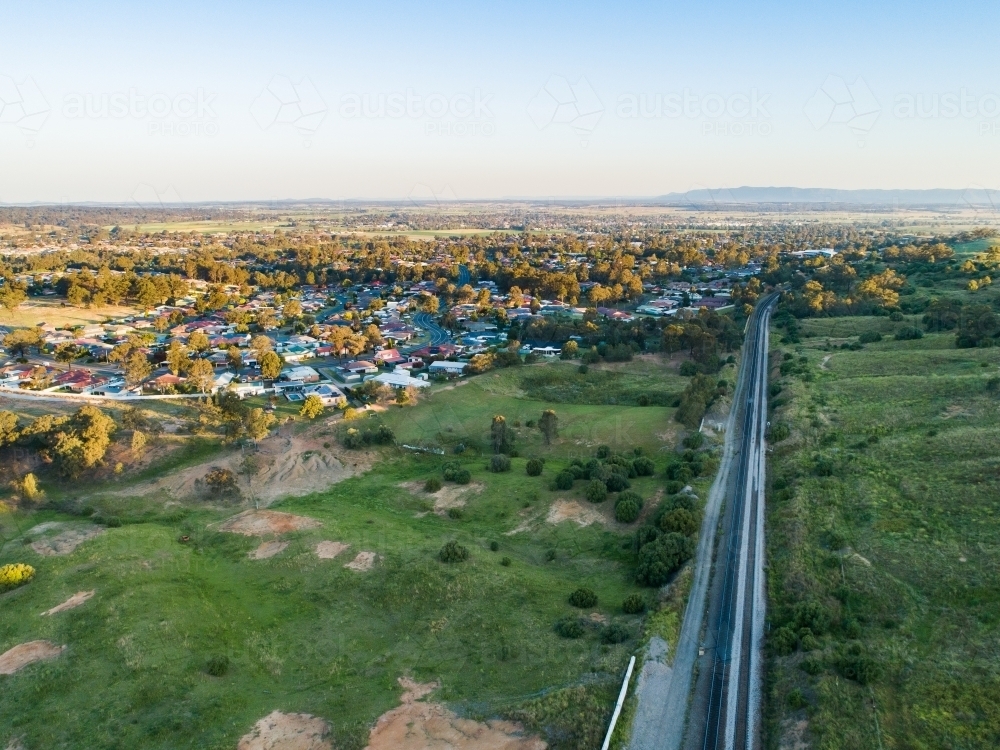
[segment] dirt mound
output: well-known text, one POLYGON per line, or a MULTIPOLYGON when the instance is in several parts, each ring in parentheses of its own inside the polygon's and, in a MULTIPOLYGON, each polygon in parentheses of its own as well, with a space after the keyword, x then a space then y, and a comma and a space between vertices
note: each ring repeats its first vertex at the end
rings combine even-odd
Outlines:
POLYGON ((339 447, 327 428, 319 423, 294 436, 276 434, 260 441, 256 452, 248 454, 256 460, 258 471, 249 478, 240 470, 246 455, 241 451, 230 451, 178 471, 168 472, 154 480, 112 493, 101 494, 126 495, 162 493, 175 500, 207 497, 208 490, 203 481, 205 474, 213 467, 230 470, 239 476, 239 489, 242 494, 266 506, 283 497, 305 495, 324 490, 331 485, 367 470, 374 463, 377 453, 365 451, 348 451, 339 447))
POLYGON ((323 541, 318 543, 315 549, 315 553, 319 559, 333 559, 350 547, 350 545, 333 541, 323 541))
POLYGON ((368 551, 362 551, 349 563, 345 564, 344 567, 358 572, 364 572, 372 569, 378 557, 376 553, 368 551))
POLYGON ((57 646, 48 641, 40 640, 21 644, 14 647, 0 655, 0 675, 12 675, 22 668, 36 661, 54 658, 60 655, 67 646, 57 646))
POLYGON ((70 554, 82 543, 96 537, 106 531, 103 527, 91 525, 90 526, 70 528, 54 536, 39 539, 30 545, 31 549, 42 556, 60 556, 70 554))
POLYGON ((461 718, 440 704, 421 702, 422 698, 438 687, 438 683, 416 683, 406 678, 400 678, 399 683, 404 689, 400 705, 380 716, 370 734, 367 750, 544 750, 547 744, 536 736, 523 737, 523 727, 513 722, 501 721, 478 722, 461 718))
POLYGON ((288 547, 288 542, 268 541, 260 543, 259 547, 249 553, 249 558, 258 560, 270 558, 276 555, 288 547))
POLYGON ((241 534, 247 536, 262 536, 285 533, 319 527, 321 523, 314 519, 283 512, 266 510, 247 510, 228 519, 219 526, 220 531, 241 534))
POLYGON ((546 519, 549 524, 556 524, 568 520, 572 520, 582 527, 588 526, 596 522, 602 522, 606 520, 598 511, 584 506, 573 500, 556 500, 551 506, 546 519))
POLYGON ((401 486, 407 489, 413 494, 424 497, 434 498, 434 513, 441 516, 445 516, 450 508, 460 508, 465 506, 470 495, 479 493, 484 489, 484 485, 480 483, 474 483, 467 485, 446 485, 436 492, 428 494, 424 489, 424 483, 418 481, 402 483, 401 486))
POLYGON ((43 615, 52 615, 64 611, 78 607, 94 596, 95 590, 77 592, 62 603, 40 614, 43 615))
POLYGON ((257 722, 252 730, 240 739, 236 750, 332 750, 332 743, 326 739, 330 728, 326 721, 321 718, 302 713, 296 714, 286 714, 276 710, 257 722))

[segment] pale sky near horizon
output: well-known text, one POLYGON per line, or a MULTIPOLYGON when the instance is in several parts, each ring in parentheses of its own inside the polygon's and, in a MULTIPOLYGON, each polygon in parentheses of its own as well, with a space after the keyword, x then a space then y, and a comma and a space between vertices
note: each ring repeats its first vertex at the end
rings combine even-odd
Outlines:
POLYGON ((0 202, 129 202, 294 199, 473 199, 513 197, 641 197, 695 189, 772 185, 837 188, 1000 188, 1000 80, 993 60, 1000 5, 981 2, 771 2, 554 4, 549 2, 463 3, 191 3, 17 3, 0 0, 0 202))

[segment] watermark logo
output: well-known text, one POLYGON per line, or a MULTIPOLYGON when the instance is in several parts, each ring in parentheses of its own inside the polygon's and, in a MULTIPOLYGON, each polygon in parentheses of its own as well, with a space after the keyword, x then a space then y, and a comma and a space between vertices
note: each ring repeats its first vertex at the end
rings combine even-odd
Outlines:
POLYGON ((881 105, 863 78, 859 77, 850 85, 841 77, 831 75, 807 102, 804 107, 804 112, 817 131, 830 124, 844 124, 857 135, 862 136, 868 133, 874 125, 881 111, 881 105))
POLYGON ((770 135, 773 130, 767 105, 770 95, 753 88, 749 93, 737 92, 726 96, 719 94, 699 94, 686 87, 682 92, 666 93, 626 93, 619 96, 616 105, 616 115, 623 119, 679 119, 700 120, 703 135, 733 136, 770 135))
POLYGON ((436 191, 428 185, 421 183, 416 183, 407 195, 407 200, 414 206, 439 208, 448 203, 453 203, 458 200, 450 185, 445 185, 441 190, 436 191))
POLYGON ((593 133, 604 113, 604 105, 586 78, 582 77, 575 83, 570 83, 566 77, 553 75, 528 104, 528 114, 539 131, 553 125, 566 125, 579 135, 585 137, 593 133))
POLYGON ((173 185, 168 185, 162 190, 157 190, 153 185, 142 183, 133 190, 130 199, 133 204, 144 209, 162 209, 171 204, 177 204, 183 201, 173 185))
POLYGON ((0 124, 8 124, 16 126, 26 136, 28 145, 32 147, 34 137, 38 134, 47 119, 50 109, 47 101, 33 79, 29 77, 18 83, 10 76, 0 75, 0 124))
POLYGON ((994 218, 1000 215, 1000 191, 982 186, 983 185, 974 184, 967 187, 963 192, 962 199, 966 206, 976 214, 989 216, 994 218))
POLYGON ((407 119, 424 121, 425 134, 430 135, 459 137, 495 134, 495 125, 490 105, 493 95, 476 89, 471 93, 460 92, 449 95, 438 93, 425 95, 408 88, 405 92, 377 93, 349 93, 342 96, 338 109, 339 116, 345 119, 407 119))
POLYGON ((200 87, 194 91, 170 95, 163 93, 147 95, 131 87, 127 92, 99 93, 72 93, 65 96, 62 108, 62 115, 68 119, 129 119, 146 121, 148 134, 152 136, 215 136, 220 132, 214 107, 215 95, 200 87))
POLYGON ((274 76, 268 84, 251 105, 249 112, 262 130, 267 130, 276 125, 286 125, 294 127, 302 137, 305 146, 311 145, 311 138, 318 130, 326 116, 328 110, 326 104, 311 81, 307 77, 296 83, 286 76, 274 76))

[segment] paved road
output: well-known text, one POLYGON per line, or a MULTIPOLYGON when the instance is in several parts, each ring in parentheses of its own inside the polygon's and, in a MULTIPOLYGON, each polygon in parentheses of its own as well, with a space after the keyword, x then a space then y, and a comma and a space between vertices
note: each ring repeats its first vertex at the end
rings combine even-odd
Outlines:
POLYGON ((430 339, 429 345, 436 346, 449 341, 450 337, 448 333, 435 322, 429 313, 419 313, 414 316, 414 323, 421 328, 428 332, 430 339))
MULTIPOLYGON (((709 681, 705 674, 714 670, 716 653, 709 649, 702 650, 702 632, 715 553, 715 539, 723 506, 728 507, 727 520, 732 517, 733 497, 750 453, 746 427, 747 414, 766 419, 766 334, 771 302, 766 300, 751 319, 734 401, 726 426, 723 454, 718 473, 707 498, 704 521, 696 554, 692 586, 678 644, 667 644, 675 650, 672 669, 651 669, 647 680, 641 675, 637 690, 638 704, 632 731, 630 750, 678 750, 682 745, 691 748, 754 747, 741 744, 705 744, 708 700, 703 684, 709 681), (706 695, 699 699, 698 690, 690 701, 695 662, 699 662, 699 686, 706 695), (744 408, 754 400, 757 408, 744 408)), ((758 570, 762 561, 763 526, 758 523, 760 554, 756 556, 753 579, 759 587, 760 607, 753 609, 763 616, 763 579, 758 570)), ((718 632, 717 605, 709 610, 709 634, 718 632)), ((723 539, 727 540, 719 554, 729 551, 733 529, 727 526, 723 539)), ((713 604, 720 599, 718 581, 712 581, 713 604)), ((762 520, 763 483, 759 482, 761 501, 756 508, 762 520)), ((760 684, 758 671, 743 684, 760 684)), ((763 450, 757 450, 761 478, 763 474, 763 450)), ((758 691, 749 702, 751 706, 760 706, 758 691)), ((752 732, 757 732, 756 723, 751 721, 752 732)), ((741 649, 745 657, 753 650, 741 649)), ((754 668, 759 670, 759 661, 754 660, 754 668)), ((755 643, 760 646, 760 632, 755 643)))
POLYGON ((470 283, 471 277, 468 267, 463 264, 459 264, 459 274, 457 284, 459 287, 470 283))

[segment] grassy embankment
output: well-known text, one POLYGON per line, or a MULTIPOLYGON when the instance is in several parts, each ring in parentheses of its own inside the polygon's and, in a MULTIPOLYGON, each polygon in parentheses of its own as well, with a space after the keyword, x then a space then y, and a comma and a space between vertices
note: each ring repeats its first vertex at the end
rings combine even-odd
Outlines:
POLYGON ((998 510, 1000 435, 998 349, 955 349, 953 333, 929 334, 918 340, 896 341, 890 335, 897 327, 919 325, 916 317, 894 323, 885 317, 802 320, 802 344, 779 344, 780 333, 774 334, 772 382, 782 387, 772 400, 772 424, 790 426, 790 437, 775 444, 770 470, 768 549, 770 602, 768 747, 790 746, 806 737, 815 748, 994 748, 1000 740, 1000 667, 995 657, 1000 643, 1000 517, 998 510), (855 352, 834 348, 869 329, 889 337, 855 352), (776 369, 786 360, 784 378, 776 369))
POLYGON ((431 496, 399 485, 441 476, 441 464, 457 456, 415 455, 388 448, 373 470, 313 495, 282 501, 275 508, 321 520, 322 528, 283 535, 289 548, 266 561, 247 558, 261 540, 216 532, 217 522, 238 510, 215 501, 145 509, 143 498, 93 500, 105 518, 115 511, 121 523, 64 557, 41 557, 27 545, 26 529, 45 521, 89 521, 48 511, 5 517, 0 562, 30 562, 38 571, 33 583, 0 596, 0 651, 39 638, 69 645, 64 655, 3 678, 0 705, 6 732, 33 746, 232 748, 255 721, 275 709, 316 714, 333 723, 338 748, 362 747, 372 721, 399 701, 399 675, 442 682, 436 697, 468 717, 518 716, 545 730, 553 747, 588 745, 602 732, 626 661, 639 643, 642 617, 622 614, 621 601, 639 591, 653 604, 654 593, 633 583, 632 525, 613 523, 612 500, 593 506, 583 498, 585 481, 559 493, 548 489, 553 476, 575 456, 588 457, 601 444, 620 452, 640 447, 657 461, 657 477, 632 479, 632 487, 650 502, 663 487, 662 469, 679 433, 670 407, 610 405, 636 401, 644 387, 651 401, 681 392, 686 381, 660 363, 644 360, 607 367, 620 375, 609 379, 598 366, 582 377, 570 363, 553 363, 492 373, 425 397, 416 408, 391 408, 382 416, 403 442, 469 447, 458 459, 473 475, 459 518, 435 514, 431 496), (628 628, 633 637, 618 645, 602 644, 597 624, 577 641, 557 637, 552 624, 574 611, 566 597, 579 586, 590 586, 600 597, 595 612, 628 628), (501 412, 516 426, 519 454, 510 473, 489 474, 484 456, 490 419, 501 412), (605 519, 583 527, 571 520, 553 524, 545 520, 555 499, 572 500, 605 519), (560 415, 561 435, 551 446, 524 424, 550 406, 560 415), (92 589, 98 593, 83 606, 52 617, 38 615, 75 592, 92 589), (470 561, 446 566, 435 558, 440 547, 453 538, 470 549, 470 561), (371 572, 356 573, 342 566, 361 549, 377 552, 383 559, 371 572), (312 550, 320 540, 342 541, 352 548, 335 560, 319 560, 312 550), (206 664, 214 656, 228 656, 230 669, 222 676, 207 675, 206 664), (542 477, 525 475, 527 457, 547 459, 542 477), (579 403, 596 397, 586 378, 598 379, 601 404, 579 403), (535 400, 542 387, 548 400, 535 400))

